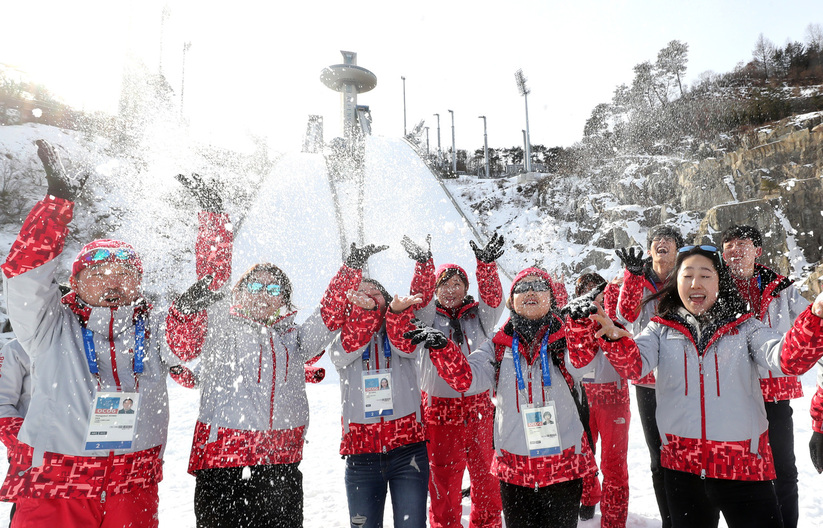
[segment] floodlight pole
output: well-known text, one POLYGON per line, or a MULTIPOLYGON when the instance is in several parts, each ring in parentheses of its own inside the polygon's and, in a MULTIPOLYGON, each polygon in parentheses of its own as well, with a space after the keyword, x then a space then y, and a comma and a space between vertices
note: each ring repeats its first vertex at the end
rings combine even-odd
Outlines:
POLYGON ((456 152, 455 143, 455 135, 454 118, 454 114, 453 110, 447 110, 451 115, 452 142, 452 169, 455 176, 457 173, 456 152))
POLYGON ((490 171, 488 151, 487 130, 487 125, 486 116, 477 116, 483 120, 484 124, 484 149, 485 171, 485 177, 488 178, 490 177, 490 171))
POLYGON ((531 172, 531 163, 530 140, 529 128, 528 109, 528 101, 527 97, 530 91, 526 84, 527 79, 525 77, 521 68, 515 72, 515 76, 519 92, 524 97, 525 103, 526 122, 525 139, 524 166, 526 172, 531 172))
POLYGON ((191 46, 191 41, 188 41, 183 44, 182 63, 181 86, 181 109, 180 107, 181 117, 185 116, 184 115, 184 100, 185 78, 185 69, 186 57, 187 53, 191 46))
POLYGON ((432 115, 437 117, 437 151, 438 163, 438 167, 440 166, 441 154, 441 146, 440 123, 440 113, 436 113, 432 115))
POLYGON ((427 159, 430 155, 429 142, 429 128, 427 125, 425 128, 424 126, 426 133, 426 137, 427 155, 427 159))
POLYGON ((405 76, 401 76, 403 87, 403 103, 404 125, 404 138, 407 134, 407 129, 406 108, 406 92, 405 88, 406 84, 405 82, 406 80, 405 76))

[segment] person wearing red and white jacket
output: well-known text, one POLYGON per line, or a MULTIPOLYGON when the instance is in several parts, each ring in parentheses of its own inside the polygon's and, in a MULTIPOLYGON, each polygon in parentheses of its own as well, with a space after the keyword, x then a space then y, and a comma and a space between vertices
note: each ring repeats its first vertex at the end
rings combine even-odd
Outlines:
POLYGON ((823 294, 816 301, 812 310, 805 310, 785 336, 763 324, 749 312, 716 248, 706 245, 685 247, 680 250, 672 276, 656 297, 658 314, 640 335, 632 339, 631 333, 619 328, 599 309, 590 322, 592 330, 601 325, 594 335, 605 336, 599 343, 617 372, 636 380, 657 367, 657 423, 663 439, 661 458, 669 510, 674 527, 717 527, 721 511, 729 527, 781 527, 783 523, 773 481, 775 474, 769 441, 768 424, 759 384, 758 366, 788 374, 802 374, 823 356, 823 294))
MULTIPOLYGON (((580 516, 582 520, 592 519, 597 502, 601 503, 601 528, 625 527, 628 513, 629 494, 627 456, 630 419, 630 405, 628 381, 617 373, 600 349, 595 355, 581 362, 578 355, 570 356, 570 372, 582 378, 581 383, 586 395, 589 411, 589 426, 594 444, 601 438, 600 459, 600 469, 603 475, 602 489, 597 475, 585 477, 580 516)), ((580 297, 597 288, 609 289, 604 278, 596 273, 585 273, 576 280, 575 296, 580 297)), ((614 313, 614 291, 618 287, 612 282, 608 312, 614 313)), ((605 291, 597 297, 597 302, 604 303, 605 291)))
MULTIPOLYGON (((377 280, 363 277, 362 267, 371 255, 385 248, 371 245, 359 248, 352 244, 350 255, 327 290, 322 302, 322 315, 327 325, 342 329, 329 348, 329 357, 339 373, 342 411, 342 436, 339 453, 346 459, 345 480, 350 526, 354 528, 376 528, 382 526, 387 489, 391 492, 394 525, 410 528, 424 528, 426 524, 426 502, 429 471, 422 420, 418 368, 419 353, 412 347, 403 350, 389 340, 385 327, 385 314, 391 296, 377 280)), ((420 295, 410 298, 419 303, 420 295)))
POLYGON ((10 321, 19 341, 32 361, 32 398, 15 443, 9 451, 11 467, 0 490, 0 499, 17 503, 12 527, 158 526, 158 484, 162 478, 162 455, 166 441, 169 415, 166 382, 169 367, 162 361, 174 359, 165 345, 162 319, 155 317, 142 295, 142 262, 132 246, 122 241, 99 239, 84 246, 72 264, 69 294, 62 295, 55 276, 74 210, 74 201, 85 180, 69 178, 52 145, 38 139, 38 154, 46 170, 49 194, 32 208, 2 267, 10 321), (110 442, 97 439, 116 432, 113 428, 101 429, 92 421, 100 415, 92 408, 105 410, 127 398, 137 403, 131 425, 133 433, 110 442))
MULTIPOLYGON (((810 304, 793 285, 793 281, 755 262, 762 253, 762 235, 756 227, 745 225, 734 225, 724 231, 721 238, 724 260, 729 267, 738 290, 757 319, 782 333, 786 332, 800 313, 810 304)), ((796 528, 799 520, 798 473, 795 460, 792 409, 789 400, 803 396, 801 381, 795 376, 787 376, 762 368, 760 382, 769 423, 769 436, 777 476, 775 484, 783 518, 784 528, 796 528)))
POLYGON ((255 264, 228 291, 224 286, 231 274, 233 235, 228 215, 222 212, 222 200, 212 185, 195 175, 189 177, 181 175, 177 178, 197 199, 203 210, 199 215, 199 228, 195 249, 198 281, 174 302, 167 315, 167 338, 173 352, 185 362, 200 357, 196 381, 201 393, 198 419, 194 431, 188 470, 196 479, 194 507, 198 527, 238 526, 251 527, 298 527, 303 525, 303 498, 302 475, 299 469, 309 417, 304 364, 323 350, 337 334, 323 323, 319 307, 300 325, 295 322, 296 312, 291 302, 292 283, 281 269, 270 263, 255 264))
MULTIPOLYGON (((642 259, 640 252, 633 248, 617 250, 617 254, 625 266, 624 279, 620 291, 617 308, 618 322, 625 323, 634 336, 639 335, 655 314, 656 303, 643 303, 646 299, 658 292, 665 282, 673 269, 678 249, 684 246, 683 238, 678 228, 668 225, 658 225, 647 232, 647 252, 650 258, 642 259)), ((656 412, 655 377, 654 372, 650 372, 642 379, 634 381, 639 416, 650 457, 652 482, 662 522, 662 528, 670 528, 670 524, 660 463, 661 441, 655 418, 656 412)))
POLYGON ((819 362, 817 368, 817 389, 811 400, 810 412, 812 419, 812 437, 809 444, 811 460, 818 473, 823 473, 823 362, 819 362))
MULTIPOLYGON (((488 388, 458 393, 441 377, 429 357, 428 349, 423 348, 420 369, 423 411, 430 469, 429 492, 430 498, 429 523, 432 528, 459 528, 461 524, 461 490, 464 471, 468 468, 471 484, 471 499, 470 528, 499 528, 502 524, 499 482, 490 472, 494 454, 492 429, 494 409, 488 388)), ((417 262, 411 288, 411 295, 421 293, 423 301, 415 311, 415 316, 424 324, 442 331, 467 355, 490 337, 504 309, 502 288, 496 262, 502 254, 503 237, 495 233, 484 248, 478 247, 473 241, 469 241, 477 259, 478 301, 468 294, 469 280, 466 271, 456 264, 441 264, 435 272, 430 248, 425 249, 404 236, 403 245, 410 257, 417 262)))
MULTIPOLYGON (((593 453, 585 432, 575 382, 565 364, 566 340, 566 323, 554 309, 551 278, 545 270, 531 266, 523 270, 515 277, 507 304, 512 316, 495 335, 477 348, 467 357, 441 331, 428 327, 414 328, 411 310, 399 312, 393 301, 387 324, 392 340, 409 340, 411 344, 422 343, 443 378, 458 392, 496 390, 496 403, 494 437, 496 454, 491 470, 500 481, 502 505, 506 526, 513 528, 536 526, 576 527, 584 477, 596 472, 593 453)), ((594 346, 593 334, 589 332, 589 346, 594 346)))
MULTIPOLYGON (((27 412, 31 397, 31 361, 17 339, 13 339, 4 345, 0 351, 0 439, 9 452, 17 443, 17 435, 27 412)), ((12 520, 16 507, 13 503, 10 514, 12 520)))

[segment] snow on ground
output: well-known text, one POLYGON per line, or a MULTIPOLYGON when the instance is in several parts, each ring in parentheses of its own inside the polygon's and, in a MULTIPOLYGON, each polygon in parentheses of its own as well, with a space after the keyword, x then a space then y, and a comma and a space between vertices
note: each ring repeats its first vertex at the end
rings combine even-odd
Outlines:
MULTIPOLYGON (((254 262, 270 260, 284 268, 294 282, 296 302, 306 316, 318 302, 327 283, 340 264, 341 250, 322 156, 308 154, 286 154, 261 186, 259 197, 236 234, 235 277, 254 262)), ((474 276, 474 258, 468 245, 471 234, 436 182, 408 145, 397 139, 368 138, 365 177, 366 242, 391 245, 389 250, 373 258, 370 272, 393 292, 406 292, 414 267, 399 243, 405 233, 420 244, 430 232, 435 263, 456 262, 474 276)), ((301 468, 304 478, 306 528, 348 527, 347 506, 343 480, 344 464, 338 453, 340 434, 339 378, 325 357, 320 364, 328 370, 325 381, 307 388, 312 414, 301 468)), ((507 232, 507 252, 500 261, 512 273, 541 258, 553 269, 575 262, 588 248, 564 241, 562 230, 576 227, 540 217, 539 208, 519 197, 515 182, 465 179, 447 183, 471 221, 478 221, 460 193, 482 193, 499 204, 484 214, 483 223, 493 230, 514 220, 515 226, 507 232), (522 252, 512 249, 514 243, 522 243, 522 252)), ((160 486, 160 526, 180 528, 194 527, 193 498, 195 478, 185 473, 197 411, 198 393, 169 382, 171 420, 163 481, 160 486)), ((801 528, 823 526, 823 504, 816 495, 822 479, 811 466, 807 447, 811 432, 808 411, 815 384, 814 372, 802 377, 806 396, 791 403, 795 411, 795 448, 800 476, 801 528)), ((650 480, 648 453, 633 401, 629 451, 630 495, 628 526, 636 528, 660 527, 660 522, 650 480)), ((17 140, 20 150, 31 149, 32 140, 43 132, 21 138, 0 137, 4 149, 17 140)), ((163 270, 169 281, 195 276, 192 268, 163 270)), ((4 255, 14 237, 4 232, 0 241, 4 255)), ((599 527, 599 511, 593 520, 579 523, 582 528, 599 527)), ((463 524, 468 524, 469 500, 463 499, 463 524)), ((386 505, 385 526, 392 527, 391 506, 386 505)), ((617 262, 602 272, 607 277, 617 271, 617 262)), ((9 505, 1 504, 0 519, 8 515, 9 505)), ((476 295, 476 280, 469 291, 476 295)), ((348 227, 347 240, 354 240, 348 227)), ((639 229, 636 236, 646 238, 639 229)), ((193 242, 193 232, 186 235, 193 242)))

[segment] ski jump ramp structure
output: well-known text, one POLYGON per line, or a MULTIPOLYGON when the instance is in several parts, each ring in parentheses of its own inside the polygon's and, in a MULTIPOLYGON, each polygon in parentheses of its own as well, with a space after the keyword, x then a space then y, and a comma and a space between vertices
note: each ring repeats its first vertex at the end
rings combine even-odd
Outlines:
MULTIPOLYGON (((455 263, 465 268, 470 278, 469 293, 477 297, 476 262, 468 241, 475 238, 472 228, 438 181, 413 149, 403 139, 367 136, 363 183, 364 196, 362 214, 364 241, 357 240, 359 210, 353 197, 355 182, 341 182, 335 185, 342 213, 342 223, 336 218, 333 193, 322 154, 296 153, 284 155, 261 186, 258 199, 249 210, 242 226, 235 235, 235 252, 233 266, 233 281, 254 263, 271 262, 284 270, 293 282, 293 301, 300 310, 299 320, 305 319, 318 304, 326 287, 342 262, 342 255, 348 253, 348 247, 340 248, 341 241, 389 245, 389 249, 374 256, 369 260, 368 275, 383 284, 391 294, 407 295, 415 265, 402 248, 401 240, 404 234, 419 244, 425 244, 426 235, 431 234, 434 264, 455 263)), ((501 272, 505 293, 510 282, 501 272)))

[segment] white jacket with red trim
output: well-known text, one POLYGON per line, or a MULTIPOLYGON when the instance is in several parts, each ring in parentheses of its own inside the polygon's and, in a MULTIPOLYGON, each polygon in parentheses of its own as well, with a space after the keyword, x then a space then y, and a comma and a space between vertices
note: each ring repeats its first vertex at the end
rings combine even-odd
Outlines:
POLYGON ((676 315, 665 318, 656 317, 635 340, 624 338, 611 343, 601 339, 601 345, 618 372, 634 380, 657 368, 657 422, 662 441, 661 462, 665 467, 713 478, 741 480, 769 480, 775 478, 772 457, 768 442, 768 423, 760 391, 758 366, 782 372, 786 369, 795 374, 823 355, 823 326, 821 320, 807 311, 798 320, 794 328, 784 336, 755 319, 750 313, 698 331, 695 319, 682 309, 676 315))
POLYGON ((31 370, 30 359, 18 341, 14 339, 0 349, 0 439, 8 449, 17 443, 17 434, 26 414, 31 400, 31 370))

